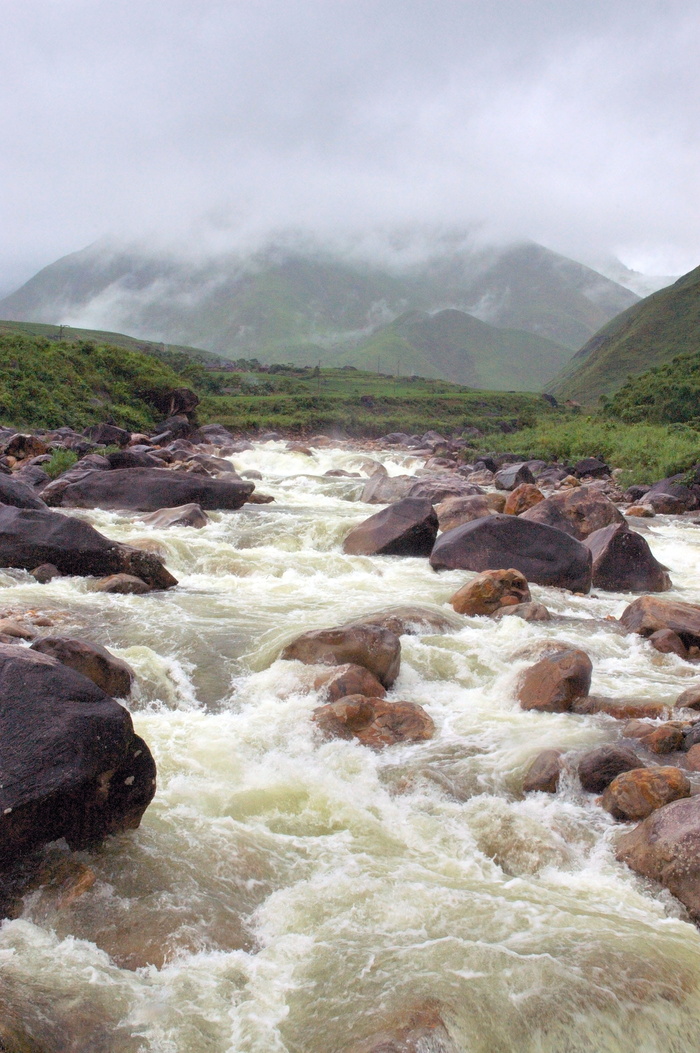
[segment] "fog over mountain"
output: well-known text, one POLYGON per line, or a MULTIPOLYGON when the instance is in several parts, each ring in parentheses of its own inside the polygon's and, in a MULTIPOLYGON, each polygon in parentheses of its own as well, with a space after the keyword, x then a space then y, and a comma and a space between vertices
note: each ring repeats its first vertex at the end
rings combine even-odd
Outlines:
POLYGON ((233 3, 222 0, 125 0, 105 5, 89 0, 28 0, 4 5, 0 52, 0 82, 7 105, 0 110, 3 162, 0 202, 0 291, 11 292, 42 267, 105 236, 183 248, 197 258, 258 247, 281 229, 306 230, 318 238, 370 243, 377 228, 467 228, 486 244, 533 240, 574 259, 594 262, 612 256, 645 275, 681 274, 697 264, 700 247, 700 216, 696 207, 699 100, 695 87, 700 21, 697 9, 682 0, 590 0, 585 5, 569 0, 441 0, 261 0, 233 3))

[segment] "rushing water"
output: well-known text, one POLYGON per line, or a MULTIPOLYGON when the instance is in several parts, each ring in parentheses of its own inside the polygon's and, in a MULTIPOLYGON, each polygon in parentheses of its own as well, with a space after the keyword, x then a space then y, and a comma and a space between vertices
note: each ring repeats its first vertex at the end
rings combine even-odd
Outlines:
MULTIPOLYGON (((0 571, 4 608, 47 611, 56 621, 52 630, 102 642, 134 666, 139 684, 129 707, 159 766, 159 790, 139 829, 78 857, 98 875, 94 886, 68 905, 44 888, 27 895, 23 913, 0 928, 0 998, 8 1020, 22 1021, 43 1052, 92 1053, 335 1053, 427 1001, 438 1003, 456 1048, 464 1053, 687 1053, 700 1047, 700 936, 671 896, 637 878, 613 858, 617 825, 571 779, 556 796, 518 793, 524 769, 548 745, 576 750, 613 739, 620 729, 610 717, 522 712, 513 699, 514 680, 541 641, 553 638, 581 645, 594 660, 594 693, 671 701, 693 680, 693 667, 674 656, 657 654, 638 637, 618 634, 608 616, 618 616, 632 597, 610 593, 580 598, 555 589, 532 587, 533 597, 564 617, 549 623, 467 618, 460 632, 402 639, 402 672, 389 697, 422 703, 437 724, 434 741, 373 752, 352 741, 319 742, 309 716, 319 701, 312 668, 276 659, 282 646, 302 630, 338 624, 397 603, 441 606, 468 576, 465 572, 433 573, 426 560, 345 556, 340 543, 349 528, 377 509, 358 502, 362 482, 322 476, 331 467, 367 473, 367 457, 347 450, 316 449, 311 458, 270 442, 231 459, 239 470, 257 469, 275 502, 212 515, 208 527, 153 531, 133 517, 104 512, 78 513, 118 541, 148 540, 161 548, 181 584, 171 592, 137 597, 94 594, 87 580, 69 577, 40 586, 22 571, 0 571)), ((700 527, 662 516, 643 528, 656 556, 671 569, 675 597, 700 600, 700 527)), ((394 455, 382 458, 391 475, 418 470, 419 462, 394 455)))

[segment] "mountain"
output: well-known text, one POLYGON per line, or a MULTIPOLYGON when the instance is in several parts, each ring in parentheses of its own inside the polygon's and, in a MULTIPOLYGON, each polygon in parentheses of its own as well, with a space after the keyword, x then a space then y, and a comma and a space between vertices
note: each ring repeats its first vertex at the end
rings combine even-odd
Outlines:
MULTIPOLYGON (((188 260, 179 255, 103 241, 51 264, 0 303, 0 316, 18 320, 57 322, 87 328, 126 330, 148 340, 201 347, 229 358, 256 357, 263 362, 331 363, 351 351, 360 350, 385 327, 411 311, 432 315, 454 309, 492 327, 524 331, 530 338, 503 337, 521 352, 552 363, 543 382, 560 369, 568 356, 611 318, 637 301, 635 295, 589 268, 532 243, 496 248, 475 248, 456 237, 436 240, 430 251, 417 254, 361 256, 306 242, 275 243, 257 252, 188 260), (558 361, 552 345, 563 348, 558 361)), ((472 326, 476 341, 464 348, 477 358, 489 353, 492 346, 478 327, 472 326)), ((425 375, 436 375, 432 349, 424 343, 415 346, 431 363, 420 367, 425 375)), ((516 371, 532 389, 529 371, 518 361, 516 371)), ((484 363, 475 371, 486 376, 490 368, 484 363)))
POLYGON ((671 361, 676 355, 700 351, 700 266, 681 278, 672 285, 653 294, 622 313, 606 325, 585 344, 547 389, 560 398, 570 398, 589 405, 597 402, 601 395, 610 395, 621 387, 630 376, 671 361))
POLYGON ((522 330, 498 328, 457 309, 447 309, 431 315, 424 312, 408 312, 389 324, 378 329, 354 349, 339 354, 337 362, 364 369, 442 378, 473 387, 495 390, 539 390, 570 356, 570 350, 547 339, 522 330))
POLYGON ((603 259, 595 261, 592 265, 594 269, 618 284, 630 290, 640 297, 646 297, 678 280, 679 275, 648 275, 629 268, 616 257, 608 257, 603 259))
POLYGON ((221 361, 220 356, 199 348, 170 344, 166 347, 163 343, 137 339, 118 332, 76 328, 65 325, 55 324, 20 322, 0 319, 0 335, 15 333, 39 337, 54 341, 64 339, 71 342, 82 341, 100 343, 155 355, 162 358, 180 356, 191 359, 195 362, 214 364, 221 361))

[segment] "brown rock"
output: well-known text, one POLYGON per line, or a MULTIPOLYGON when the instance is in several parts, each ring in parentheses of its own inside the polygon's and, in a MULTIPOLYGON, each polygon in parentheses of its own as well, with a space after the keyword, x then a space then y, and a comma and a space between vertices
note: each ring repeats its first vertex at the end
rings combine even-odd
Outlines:
POLYGON ((406 1019, 397 1024, 389 1026, 362 1040, 344 1048, 342 1053, 457 1053, 457 1047, 453 1044, 436 1008, 429 1006, 411 1012, 406 1019))
POLYGON ((10 637, 27 641, 35 638, 36 632, 28 627, 11 618, 0 618, 0 633, 5 637, 10 637))
POLYGON ((595 713, 605 713, 617 719, 627 720, 637 718, 657 719, 666 715, 668 711, 663 703, 647 701, 638 701, 634 699, 618 699, 599 696, 588 696, 587 698, 579 699, 574 702, 571 708, 574 713, 587 715, 595 713))
POLYGON ((529 602, 531 597, 527 581, 519 571, 514 569, 505 570, 486 570, 458 590, 448 601, 457 613, 465 615, 489 615, 500 608, 529 602))
POLYGON ((637 504, 629 507, 625 512, 626 517, 653 518, 656 514, 652 507, 637 504))
POLYGON ((666 600, 653 596, 641 596, 626 608, 620 619, 620 624, 628 631, 647 637, 662 629, 669 629, 678 634, 686 646, 700 644, 700 606, 673 600, 666 600))
POLYGON ((488 506, 496 513, 504 513, 507 498, 505 492, 490 492, 485 495, 488 506))
POLYGON ((636 873, 659 882, 683 903, 696 921, 700 915, 700 795, 673 802, 654 812, 636 827, 618 839, 616 854, 618 859, 632 868, 636 873))
MULTIPOLYGON (((555 494, 537 504, 522 514, 522 518, 547 525, 558 529, 581 541, 597 530, 615 523, 624 523, 624 517, 614 504, 597 488, 587 486, 555 494)), ((579 487, 578 479, 575 486, 579 487)))
POLYGON ((438 517, 440 531, 446 531, 465 523, 494 514, 494 510, 488 499, 490 495, 475 494, 471 496, 448 497, 437 505, 435 510, 438 517))
POLYGON ((68 637, 49 636, 36 641, 31 645, 32 649, 42 654, 46 654, 87 677, 107 694, 115 698, 123 698, 130 694, 134 678, 134 672, 127 663, 113 655, 105 648, 100 645, 68 637))
POLYGON ((672 723, 667 723, 656 728, 641 740, 645 748, 657 754, 665 754, 674 752, 682 749, 684 737, 682 727, 672 723))
POLYGON ((356 738, 363 744, 378 749, 404 741, 423 741, 433 737, 435 729, 433 721, 420 705, 405 701, 389 702, 381 698, 369 698, 359 695, 345 697, 316 709, 313 714, 314 720, 327 737, 356 738))
POLYGON ((438 530, 438 518, 429 500, 413 498, 405 498, 372 516, 352 529, 343 541, 343 552, 353 555, 361 555, 430 556, 438 530))
POLYGON ((399 638, 393 633, 379 626, 351 623, 344 626, 307 632, 294 639, 283 651, 279 657, 288 660, 296 660, 309 664, 343 665, 348 663, 362 665, 375 675, 385 687, 390 688, 399 673, 401 648, 399 638))
POLYGON ((688 658, 688 650, 680 636, 670 628, 657 630, 648 637, 650 643, 658 652, 666 654, 673 653, 678 655, 683 658, 688 658))
POLYGON ((676 708, 685 708, 697 710, 700 709, 700 683, 687 689, 679 695, 675 703, 676 708))
POLYGON ((397 636, 406 635, 414 635, 437 634, 461 630, 464 624, 458 616, 444 609, 436 611, 429 607, 405 605, 393 607, 368 614, 356 619, 354 624, 369 625, 377 625, 388 630, 397 636))
POLYGON ((330 702, 349 696, 361 695, 370 698, 383 698, 386 693, 385 688, 371 672, 362 666, 351 664, 347 664, 335 668, 321 674, 314 681, 314 690, 324 689, 330 702))
POLYGON ((52 564, 44 563, 34 568, 31 572, 32 576, 41 584, 45 584, 57 577, 61 576, 60 571, 52 564))
POLYGON ((203 528, 210 520, 198 504, 191 503, 180 506, 160 509, 142 517, 144 523, 158 529, 163 529, 176 526, 185 526, 197 528, 203 528))
POLYGON ((659 592, 668 590, 672 584, 666 568, 655 559, 646 541, 641 535, 630 530, 625 522, 612 524, 590 534, 583 543, 592 553, 593 587, 614 591, 659 592))
POLYGON ((585 752, 580 758, 578 764, 578 773, 583 789, 591 793, 600 793, 621 773, 638 768, 643 768, 644 764, 631 747, 614 744, 607 744, 585 752))
POLYGON ((617 819, 624 821, 635 821, 646 818, 654 811, 673 801, 690 796, 691 788, 687 777, 678 767, 640 768, 625 772, 617 776, 606 789, 601 800, 603 808, 617 819))
POLYGON ((683 514, 686 510, 686 503, 683 499, 667 494, 659 492, 649 492, 642 497, 640 504, 644 507, 651 508, 654 513, 667 515, 676 514, 683 514))
POLYGON ((687 752, 685 758, 685 763, 688 769, 692 771, 700 771, 700 742, 691 747, 687 752))
POLYGON ((15 458, 16 461, 21 461, 48 453, 48 447, 44 441, 37 436, 21 433, 16 433, 9 441, 6 446, 4 451, 6 456, 15 458))
POLYGON ((520 679, 517 690, 517 696, 522 709, 549 712, 564 712, 570 710, 575 700, 586 696, 589 692, 592 672, 592 664, 589 657, 582 650, 566 649, 543 658, 524 672, 520 679))
POLYGON ((500 620, 505 617, 512 616, 517 616, 528 622, 546 621, 551 620, 552 616, 548 609, 542 603, 532 602, 528 602, 510 606, 502 607, 494 612, 493 617, 496 620, 500 620))
POLYGON ((504 514, 519 515, 531 508, 545 499, 544 495, 535 484, 523 483, 511 492, 506 499, 503 510, 504 514))
POLYGON ((135 576, 127 574, 114 574, 96 581, 93 587, 93 591, 106 593, 132 595, 139 595, 151 592, 153 590, 143 580, 135 576))
POLYGON ((536 792, 557 793, 562 767, 562 755, 560 750, 554 749, 546 749, 537 755, 528 768, 525 774, 522 788, 524 793, 536 792))

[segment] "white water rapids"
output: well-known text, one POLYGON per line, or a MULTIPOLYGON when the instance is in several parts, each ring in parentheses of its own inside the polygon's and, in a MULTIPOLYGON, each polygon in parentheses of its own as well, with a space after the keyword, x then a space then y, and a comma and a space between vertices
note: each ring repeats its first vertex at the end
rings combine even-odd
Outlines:
MULTIPOLYGON (((593 693, 672 702, 695 678, 694 666, 617 630, 607 616, 618 616, 632 597, 606 593, 581 598, 556 589, 532 587, 533 597, 566 618, 547 623, 469 618, 455 634, 402 637, 402 674, 388 697, 422 703, 437 724, 435 739, 374 752, 353 741, 319 741, 310 718, 321 697, 312 689, 315 669, 275 659, 282 646, 303 630, 336 625, 397 603, 441 606, 470 575, 460 571, 435 574, 425 559, 345 556, 340 545, 348 529, 378 509, 358 502, 361 480, 322 477, 330 467, 362 471, 367 456, 324 447, 309 457, 272 442, 231 458, 238 470, 257 469, 275 502, 212 515, 206 528, 147 529, 134 514, 77 513, 120 542, 148 538, 161 547, 180 587, 146 596, 96 595, 85 578, 62 578, 41 586, 22 571, 0 571, 4 608, 36 608, 56 618, 51 632, 102 642, 135 668, 139 685, 128 705, 158 764, 158 792, 138 831, 110 839, 98 851, 78 855, 98 875, 94 886, 66 907, 39 890, 26 896, 23 914, 0 927, 0 999, 49 1053, 336 1053, 428 1001, 437 1003, 460 1053, 691 1053, 700 1048, 700 935, 670 895, 636 877, 613 857, 618 825, 571 779, 554 795, 519 793, 524 768, 546 746, 580 749, 617 738, 620 725, 608 717, 522 712, 513 698, 513 684, 539 642, 553 638, 583 647, 594 661, 593 693)), ((660 516, 643 528, 656 557, 670 568, 676 597, 700 602, 700 526, 660 516)), ((390 454, 383 459, 391 474, 416 471, 417 461, 390 454)))

